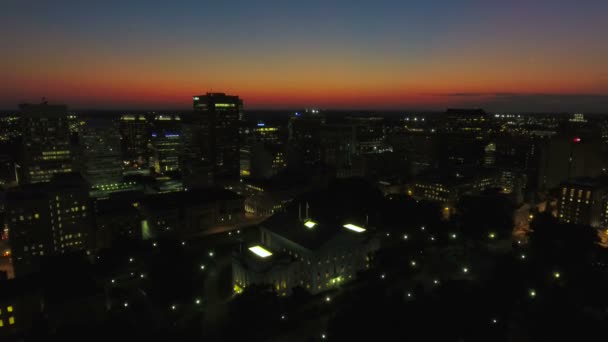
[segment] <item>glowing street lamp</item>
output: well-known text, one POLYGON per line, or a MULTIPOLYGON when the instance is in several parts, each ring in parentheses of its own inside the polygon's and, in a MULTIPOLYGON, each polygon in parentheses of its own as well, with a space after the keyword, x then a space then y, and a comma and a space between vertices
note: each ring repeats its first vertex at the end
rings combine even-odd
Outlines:
POLYGON ((326 302, 330 302, 331 300, 332 299, 328 296, 326 296, 325 299, 326 302))
POLYGON ((464 272, 462 273, 466 273, 465 274, 469 272, 469 269, 467 267, 463 267, 462 271, 464 272))
POLYGON ((127 308, 129 304, 127 303, 129 302, 124 302, 123 306, 126 308, 127 308))
POLYGON ((403 237, 404 240, 408 240, 408 238, 409 238, 407 234, 404 234, 403 237))
POLYGON ((529 295, 531 298, 535 298, 537 294, 535 290, 534 289, 530 289, 529 291, 529 295))
POLYGON ((562 276, 561 275, 559 272, 555 272, 554 271, 553 276, 555 279, 558 279, 562 276))

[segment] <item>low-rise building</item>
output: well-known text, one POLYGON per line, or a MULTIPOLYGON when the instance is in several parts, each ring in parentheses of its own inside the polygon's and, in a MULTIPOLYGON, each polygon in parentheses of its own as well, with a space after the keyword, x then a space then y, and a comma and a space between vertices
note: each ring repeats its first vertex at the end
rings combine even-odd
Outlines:
POLYGON ((233 255, 233 285, 236 293, 253 284, 270 284, 279 295, 288 295, 294 287, 300 287, 312 293, 319 293, 333 288, 356 277, 357 272, 368 268, 375 252, 379 247, 379 241, 372 230, 348 221, 330 220, 301 219, 290 213, 284 212, 275 215, 259 226, 260 240, 244 246, 233 255))

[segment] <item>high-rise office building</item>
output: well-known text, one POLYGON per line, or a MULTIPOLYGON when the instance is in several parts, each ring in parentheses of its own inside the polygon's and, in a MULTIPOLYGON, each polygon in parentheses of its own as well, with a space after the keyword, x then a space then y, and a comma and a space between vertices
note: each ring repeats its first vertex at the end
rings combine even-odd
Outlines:
POLYGON ((156 115, 152 121, 151 138, 151 165, 157 175, 165 175, 178 172, 180 167, 180 157, 182 144, 181 119, 180 115, 168 115, 156 115))
POLYGON ((317 110, 314 109, 295 113, 290 119, 288 125, 288 151, 287 162, 289 167, 317 165, 321 162, 321 128, 325 122, 324 116, 317 110))
POLYGON ((83 176, 92 187, 108 186, 112 184, 117 184, 121 182, 122 178, 121 145, 121 138, 117 122, 106 118, 86 118, 83 125, 79 131, 79 143, 81 148, 82 158, 83 176))
POLYGON ((49 183, 24 185, 7 193, 6 208, 6 222, 9 232, 9 242, 11 247, 15 272, 17 276, 36 271, 39 266, 39 258, 50 255, 58 255, 78 251, 85 251, 91 248, 91 240, 92 219, 89 202, 89 186, 79 173, 56 174, 49 183))
POLYGON ((193 168, 185 172, 186 179, 198 172, 195 168, 209 166, 215 180, 238 180, 240 176, 240 140, 239 133, 240 123, 243 116, 243 101, 237 96, 233 96, 222 93, 209 93, 193 97, 193 103, 194 113, 189 123, 191 127, 189 146, 187 149, 190 153, 190 159, 194 158, 193 168))
POLYGON ((145 115, 141 114, 128 114, 122 116, 120 119, 120 131, 122 139, 122 144, 123 162, 127 171, 132 170, 136 171, 148 169, 148 146, 150 138, 149 124, 145 115))
POLYGON ((74 155, 70 140, 70 129, 67 117, 68 116, 67 105, 52 105, 44 102, 40 104, 24 104, 20 105, 21 128, 23 141, 22 145, 21 164, 23 174, 22 183, 33 183, 48 182, 56 174, 71 172, 74 170, 74 155))
POLYGON ((285 138, 286 132, 282 126, 259 122, 249 127, 243 127, 241 134, 242 145, 241 146, 241 168, 240 172, 242 177, 250 177, 256 179, 269 178, 275 175, 286 167, 285 152, 285 138))

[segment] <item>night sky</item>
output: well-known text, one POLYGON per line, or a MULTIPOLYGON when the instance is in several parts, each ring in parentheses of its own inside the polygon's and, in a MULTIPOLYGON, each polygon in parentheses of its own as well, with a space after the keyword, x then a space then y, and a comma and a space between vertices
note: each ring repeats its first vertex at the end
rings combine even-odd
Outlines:
POLYGON ((246 108, 298 108, 440 110, 450 106, 479 106, 496 111, 565 111, 608 112, 608 1, 581 0, 577 1, 465 1, 416 1, 394 0, 366 1, 331 1, 195 0, 191 1, 87 0, 3 0, 0 9, 0 108, 13 109, 22 101, 36 101, 45 95, 51 102, 63 102, 80 109, 183 109, 191 107, 191 96, 213 90, 239 95, 245 100, 246 108))

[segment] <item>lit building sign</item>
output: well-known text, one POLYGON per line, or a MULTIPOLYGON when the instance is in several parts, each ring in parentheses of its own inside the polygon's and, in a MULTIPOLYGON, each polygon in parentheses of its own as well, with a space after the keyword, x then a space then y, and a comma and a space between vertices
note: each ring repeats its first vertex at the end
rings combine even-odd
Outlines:
POLYGON ((228 108, 235 107, 235 104, 227 103, 216 103, 215 106, 217 108, 228 108))

